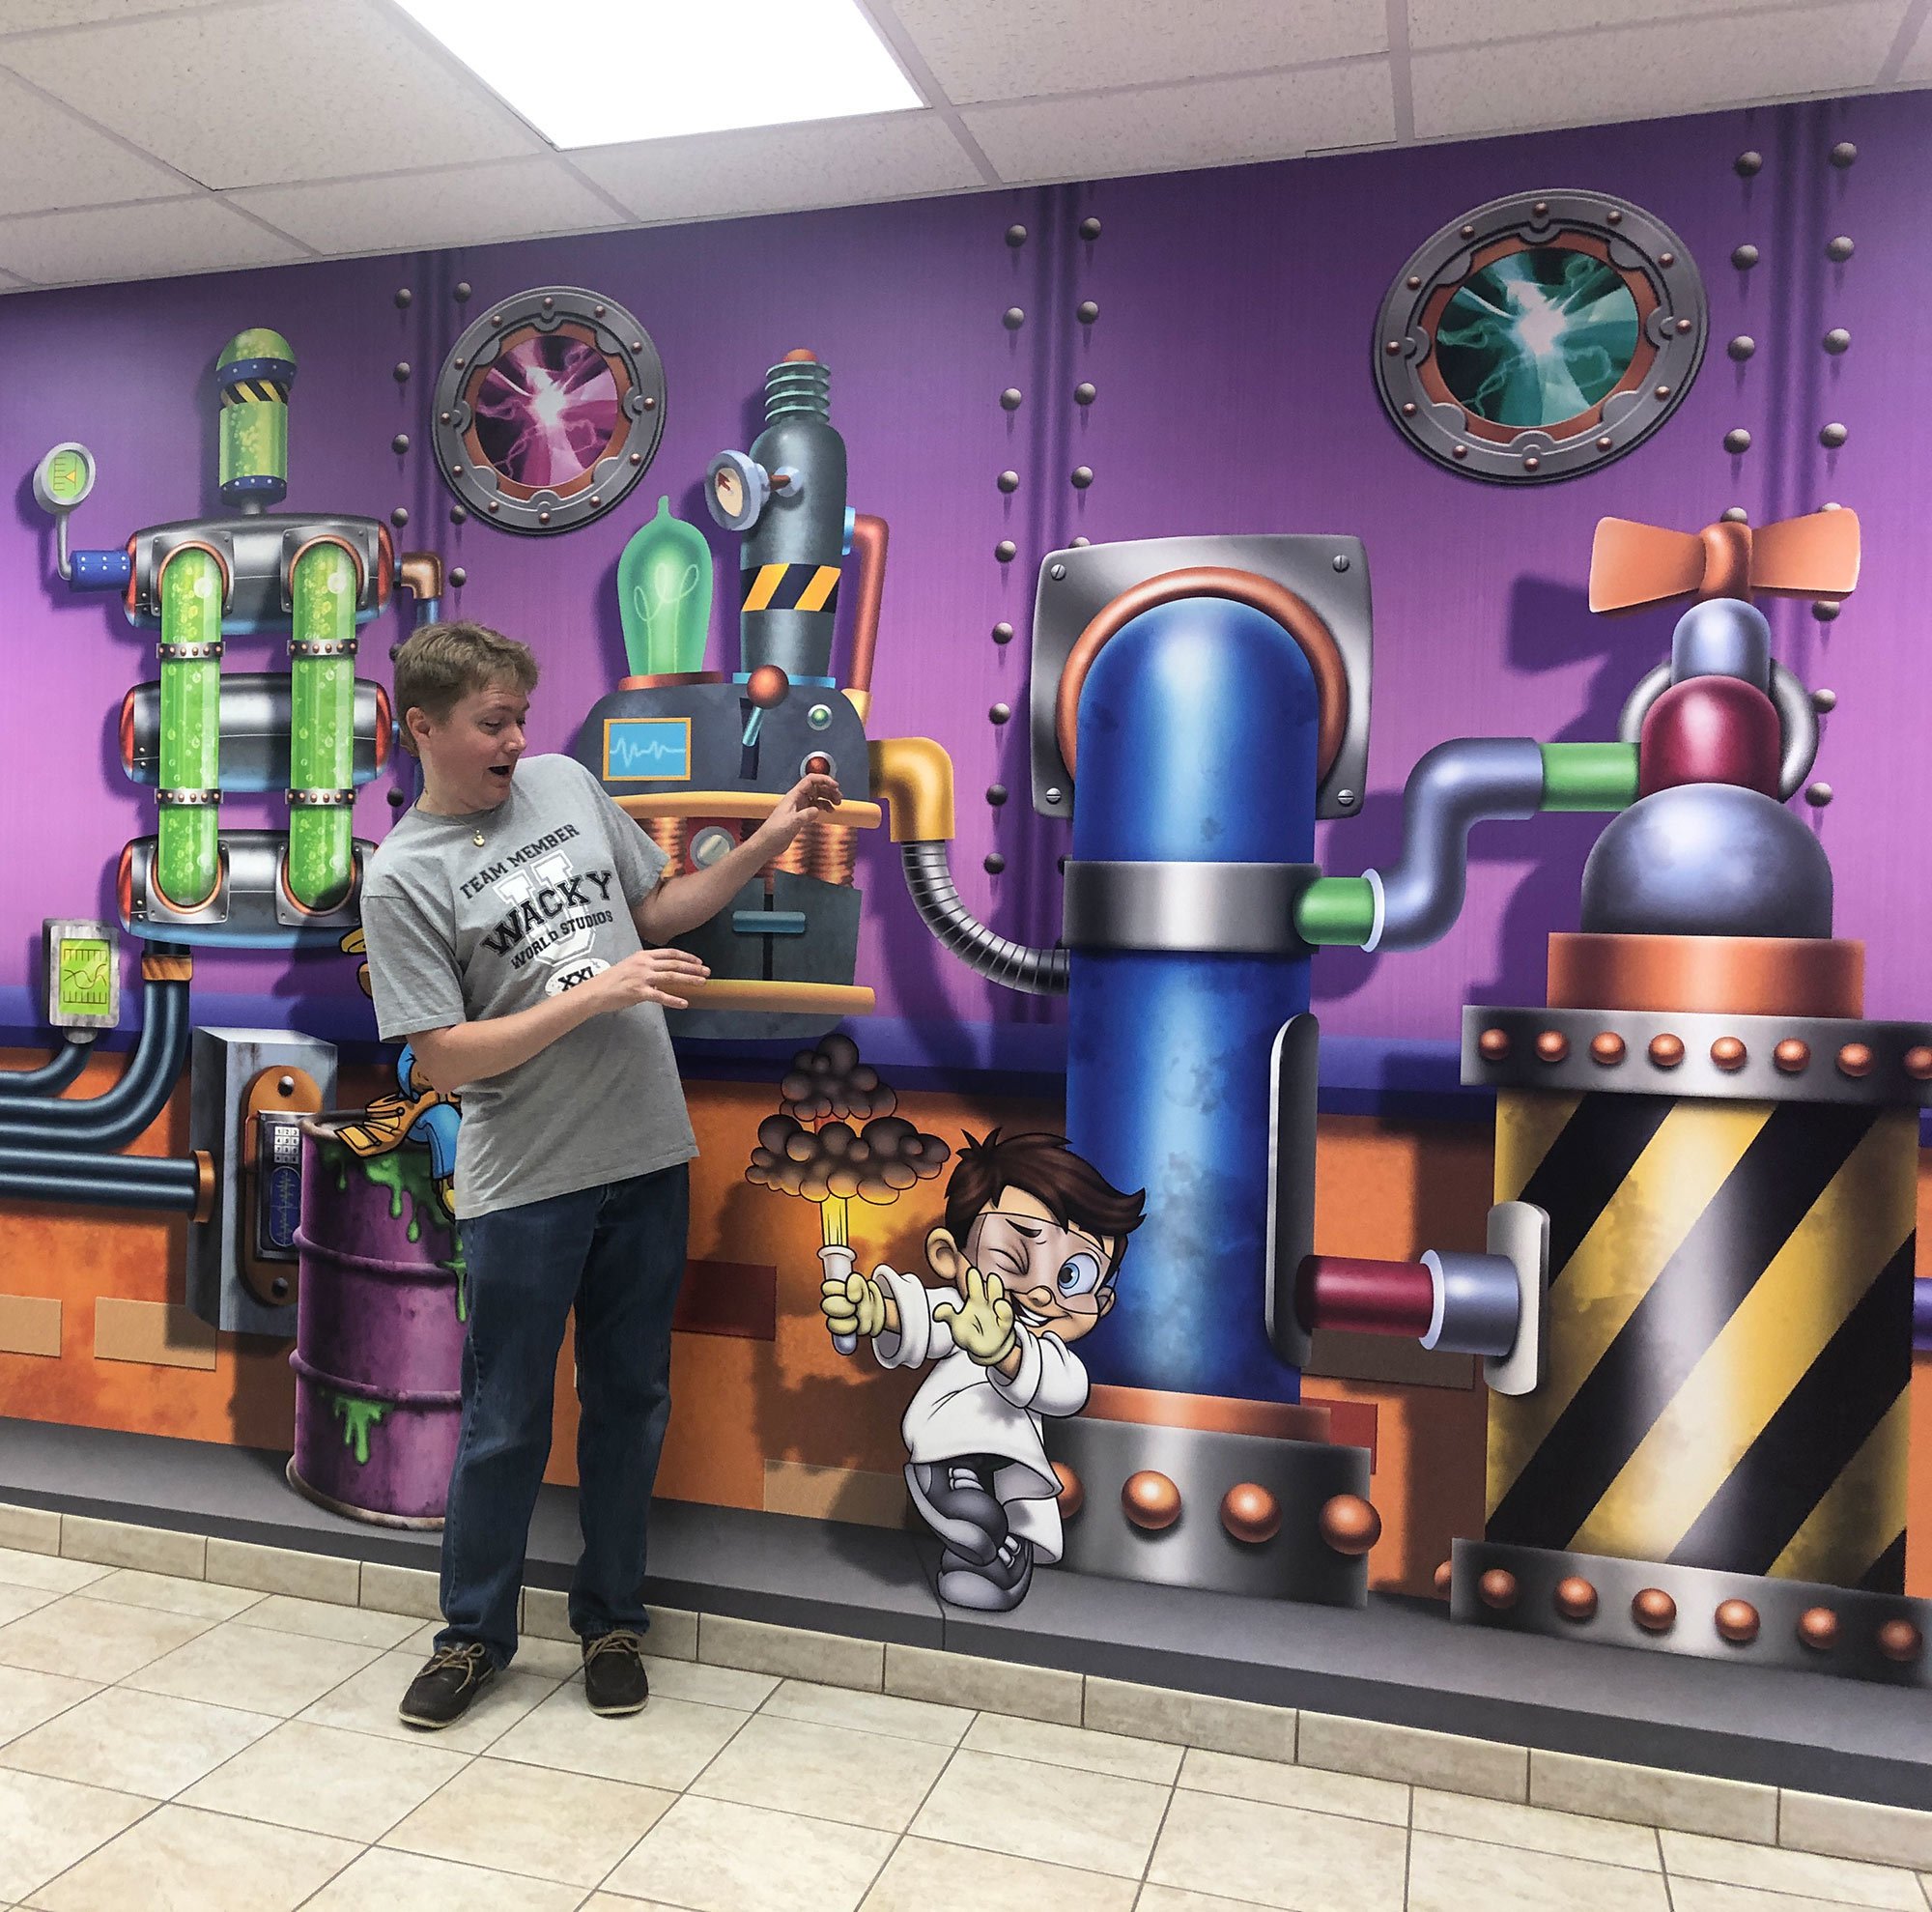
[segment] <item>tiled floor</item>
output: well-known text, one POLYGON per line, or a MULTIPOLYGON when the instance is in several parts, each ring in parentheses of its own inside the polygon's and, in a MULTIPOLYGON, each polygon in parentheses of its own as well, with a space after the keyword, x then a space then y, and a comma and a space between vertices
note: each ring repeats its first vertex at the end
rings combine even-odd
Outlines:
POLYGON ((393 1709, 434 1629, 413 1618, 0 1549, 0 1906, 55 1912, 1237 1912, 1260 1905, 1307 1912, 1536 1912, 1556 1904, 1607 1912, 1824 1912, 1829 1906, 1932 1910, 1928 1881, 1908 1870, 1669 1831, 678 1660, 653 1662, 653 1700, 642 1718, 602 1722, 584 1709, 572 1646, 539 1639, 456 1730, 425 1736, 399 1726, 393 1709))

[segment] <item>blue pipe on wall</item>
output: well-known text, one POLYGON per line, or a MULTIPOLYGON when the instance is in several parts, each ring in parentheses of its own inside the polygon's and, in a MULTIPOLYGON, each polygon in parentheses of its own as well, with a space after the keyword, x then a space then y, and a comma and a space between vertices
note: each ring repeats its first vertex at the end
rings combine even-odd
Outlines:
POLYGON ((0 1141, 0 1197, 86 1206, 156 1209, 195 1214, 200 1198, 203 1166, 196 1157, 128 1156, 98 1151, 52 1147, 25 1147, 0 1141))
MULTIPOLYGON (((188 985, 184 981, 148 981, 143 989, 143 1027, 126 1069, 114 1085, 99 1097, 76 1100, 14 1097, 0 1099, 0 1148, 94 1149, 110 1152, 126 1147, 145 1131, 164 1108, 185 1066, 189 1040, 188 985)), ((172 946, 155 945, 157 952, 175 954, 172 946)))
POLYGON ((79 1077, 93 1050, 93 1043, 74 1041, 71 1036, 66 1038, 45 1063, 24 1069, 0 1070, 0 1098, 54 1097, 79 1077))

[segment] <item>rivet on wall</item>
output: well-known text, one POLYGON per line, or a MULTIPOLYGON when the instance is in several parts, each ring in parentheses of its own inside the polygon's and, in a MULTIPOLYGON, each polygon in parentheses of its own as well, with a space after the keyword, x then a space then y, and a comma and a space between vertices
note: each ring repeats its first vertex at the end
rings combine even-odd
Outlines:
POLYGON ((1831 784, 1823 782, 1814 782, 1805 788, 1805 801, 1815 808, 1822 808, 1827 806, 1833 801, 1834 793, 1831 784))
POLYGON ((1849 236, 1839 235, 1830 241, 1826 248, 1827 258, 1835 263, 1843 263, 1853 256, 1855 249, 1855 243, 1849 236))
POLYGON ((1093 405, 1096 396, 1096 387, 1090 382, 1084 382, 1075 387, 1074 395, 1076 403, 1084 407, 1093 405))
POLYGON ((1811 700, 1814 710, 1822 715, 1834 709, 1837 700, 1835 692, 1828 688, 1821 688, 1812 692, 1811 700))
POLYGON ((405 286, 397 289, 393 295, 393 302, 398 309, 406 309, 412 304, 413 296, 411 288, 405 286))
POLYGON ((993 626, 991 634, 994 642, 1002 645, 1010 642, 1014 634, 1012 624, 1002 620, 993 626))
POLYGON ((392 787, 387 793, 387 801, 391 808, 400 808, 406 800, 402 792, 392 787))
POLYGON ((1811 609, 1813 617, 1822 624, 1835 621, 1841 613, 1841 601, 1822 599, 1813 602, 1811 609))
POLYGON ((406 527, 409 522, 410 515, 406 507, 398 506, 391 510, 389 515, 391 524, 398 528, 406 527))
POLYGON ((988 804, 997 807, 1005 805, 1009 799, 1009 791, 1006 785, 999 784, 994 784, 987 788, 985 795, 988 804))
POLYGON ((1009 705, 1003 701, 994 703, 989 709, 988 716, 991 723, 997 726, 1002 726, 1009 722, 1011 716, 1011 710, 1009 705))
POLYGON ((1091 539, 1083 535, 1073 537, 1071 541, 1071 548, 1085 548, 1091 544, 1091 539))
POLYGON ((1016 330, 1024 325, 1026 316, 1023 308, 1015 305, 1006 309, 1002 322, 1009 330, 1016 330))
POLYGON ((1070 475, 1070 481, 1075 488, 1081 490, 1089 488, 1094 480, 1093 468, 1083 465, 1074 469, 1070 475))
POLYGON ((406 383, 412 375, 412 368, 408 360, 397 361, 392 370, 392 376, 398 384, 406 383))
POLYGON ((996 482, 999 491, 1005 494, 1011 494, 1018 489, 1020 481, 1018 472, 1009 469, 999 472, 996 482))
POLYGON ((1076 318, 1081 325, 1090 326, 1094 323, 1099 315, 1099 307, 1096 301, 1089 300, 1082 302, 1076 310, 1076 318))
POLYGON ((1849 436, 1848 428, 1842 423, 1834 421, 1824 426, 1819 433, 1819 441, 1827 449, 1834 449, 1844 445, 1849 436))
POLYGON ((1009 247, 1018 248, 1026 243, 1028 237, 1028 230, 1024 224, 1015 223, 1008 227, 1005 235, 1007 243, 1009 247))
POLYGON ((1733 169, 1741 178, 1749 178, 1755 176, 1762 169, 1764 162, 1762 154, 1754 150, 1747 150, 1739 154, 1733 162, 1733 169))
POLYGON ((449 514, 450 524, 460 526, 466 522, 469 514, 467 508, 459 503, 452 506, 449 514))
POLYGON ((1750 358, 1756 351, 1756 343, 1753 337, 1747 334, 1739 334, 1730 339, 1727 346, 1728 355, 1734 361, 1743 362, 1750 358))
POLYGON ((407 453, 410 448, 411 441, 407 433, 397 433, 391 441, 391 448, 393 452, 399 455, 407 453))
POLYGON ((1743 428, 1733 428, 1724 434, 1723 444, 1726 451, 1734 455, 1740 455, 1749 450, 1752 442, 1750 432, 1743 428))
POLYGON ((472 297, 472 289, 469 281, 460 281, 453 289, 453 298, 459 304, 467 302, 472 297))
POLYGON ((454 586, 460 588, 467 584, 467 570, 460 565, 451 569, 448 575, 450 584, 454 586))
POLYGON ((1002 563, 1009 563, 1016 556, 1017 547, 1011 539, 1001 540, 996 546, 995 556, 1002 563))
POLYGON ((1748 513, 1745 507, 1733 506, 1725 509, 1721 514, 1721 521, 1746 525, 1749 522, 1748 513))
POLYGON ((1003 408, 1009 413, 1018 409, 1023 401, 1023 394, 1019 387, 1008 387, 1002 392, 1000 401, 1003 408))
POLYGON ((1848 350, 1851 342, 1851 335, 1848 329, 1843 328, 1833 328, 1825 334, 1822 342, 1824 351, 1833 356, 1841 355, 1848 350))
POLYGON ((1847 169, 1855 163, 1858 157, 1858 149, 1854 143, 1849 141, 1842 141, 1833 145, 1828 157, 1831 164, 1841 170, 1847 169))
POLYGON ((1003 872, 1006 867, 1006 858, 998 852, 988 853, 983 862, 983 867, 987 873, 995 875, 1003 872))
POLYGON ((1101 222, 1098 217, 1090 215, 1082 220, 1078 229, 1080 238, 1091 243, 1099 237, 1102 229, 1101 222))
POLYGON ((1745 243, 1735 247, 1731 255, 1731 265, 1742 271, 1753 268, 1759 263, 1760 255, 1758 247, 1754 244, 1745 243))

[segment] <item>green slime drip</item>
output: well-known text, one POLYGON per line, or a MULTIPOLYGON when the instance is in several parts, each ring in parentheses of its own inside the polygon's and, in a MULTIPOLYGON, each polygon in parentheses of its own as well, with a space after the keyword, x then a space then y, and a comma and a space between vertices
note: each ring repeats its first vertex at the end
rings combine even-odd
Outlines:
POLYGON ((391 1219, 401 1219, 406 1193, 412 1206, 407 1237, 412 1243, 420 1241, 425 1216, 433 1229, 448 1231, 451 1252, 437 1264, 456 1276, 458 1321, 468 1324, 467 1265, 461 1245, 460 1232, 447 1226, 429 1168, 428 1150, 406 1146, 378 1156, 363 1158, 337 1142, 321 1143, 318 1154, 324 1166, 334 1170, 338 1195, 347 1193, 349 1163, 355 1162, 367 1181, 389 1191, 391 1219))
POLYGON ((369 1456, 369 1433, 388 1412, 387 1405, 336 1393, 330 1393, 331 1415, 343 1418, 345 1447, 353 1443, 357 1466, 366 1466, 369 1456))

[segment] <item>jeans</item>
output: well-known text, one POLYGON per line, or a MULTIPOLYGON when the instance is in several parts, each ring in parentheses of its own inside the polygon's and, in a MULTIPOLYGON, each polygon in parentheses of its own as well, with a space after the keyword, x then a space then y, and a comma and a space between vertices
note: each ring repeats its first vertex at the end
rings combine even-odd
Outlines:
POLYGON ((569 1624, 586 1640, 620 1627, 643 1632, 649 1624, 642 1600, 649 1505, 669 1413, 671 1322, 686 1260, 689 1167, 681 1162, 660 1171, 484 1214, 461 1223, 470 1313, 464 1352, 461 1428, 442 1541, 440 1645, 480 1641, 499 1669, 514 1658, 527 1529, 551 1447, 554 1375, 566 1318, 574 1304, 581 1417, 578 1447, 582 1551, 569 1596, 569 1624))

